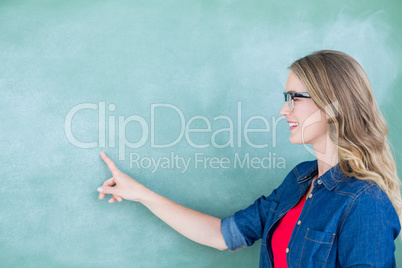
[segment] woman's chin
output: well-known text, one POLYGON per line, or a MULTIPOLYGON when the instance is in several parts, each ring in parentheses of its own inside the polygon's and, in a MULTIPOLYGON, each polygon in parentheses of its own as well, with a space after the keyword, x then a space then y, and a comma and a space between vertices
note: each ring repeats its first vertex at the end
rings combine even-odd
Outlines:
POLYGON ((297 137, 295 137, 291 135, 289 138, 289 141, 293 144, 301 144, 301 140, 296 138, 297 137))

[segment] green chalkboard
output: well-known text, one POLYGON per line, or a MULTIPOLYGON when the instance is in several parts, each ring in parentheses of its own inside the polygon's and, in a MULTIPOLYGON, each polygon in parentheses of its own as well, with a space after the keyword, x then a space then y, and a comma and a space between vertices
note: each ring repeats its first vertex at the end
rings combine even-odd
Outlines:
MULTIPOLYGON (((400 134, 402 130, 400 113, 401 87, 402 37, 401 1, 231 1, 12 1, 2 0, 0 4, 0 167, 1 174, 0 239, 0 267, 258 267, 260 243, 235 253, 223 252, 197 244, 183 237, 158 219, 140 204, 126 201, 110 204, 105 200, 98 200, 97 187, 112 175, 98 154, 103 150, 113 159, 118 167, 154 191, 188 207, 222 218, 246 207, 261 195, 268 195, 298 162, 314 159, 309 149, 289 142, 289 131, 285 119, 279 116, 289 64, 298 58, 319 49, 334 49, 343 51, 355 57, 365 69, 371 81, 376 98, 389 124, 389 137, 393 145, 399 170, 402 166, 400 134)), ((402 244, 397 240, 397 263, 402 264, 402 244)))

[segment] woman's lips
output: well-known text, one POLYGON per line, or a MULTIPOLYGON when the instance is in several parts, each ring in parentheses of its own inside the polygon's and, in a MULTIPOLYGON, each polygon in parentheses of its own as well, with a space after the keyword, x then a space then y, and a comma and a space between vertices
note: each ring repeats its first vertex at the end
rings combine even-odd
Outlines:
POLYGON ((296 128, 297 128, 298 124, 297 122, 291 121, 286 121, 288 122, 290 126, 290 130, 292 130, 296 128))

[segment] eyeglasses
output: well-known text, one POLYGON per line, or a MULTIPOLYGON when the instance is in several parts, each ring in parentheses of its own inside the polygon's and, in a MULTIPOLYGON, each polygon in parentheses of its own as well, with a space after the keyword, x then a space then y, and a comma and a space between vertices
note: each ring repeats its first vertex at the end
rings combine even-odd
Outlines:
POLYGON ((310 93, 297 93, 287 92, 283 92, 285 98, 285 102, 287 102, 289 107, 290 111, 293 112, 294 106, 294 98, 310 98, 312 97, 308 94, 310 93))

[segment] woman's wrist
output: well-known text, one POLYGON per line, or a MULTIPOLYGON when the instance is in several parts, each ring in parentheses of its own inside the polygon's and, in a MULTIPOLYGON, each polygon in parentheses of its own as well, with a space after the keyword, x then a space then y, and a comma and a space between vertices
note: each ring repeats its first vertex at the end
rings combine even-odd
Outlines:
POLYGON ((133 201, 136 201, 145 205, 151 201, 152 197, 155 193, 143 185, 142 186, 142 183, 137 191, 136 199, 133 201))

